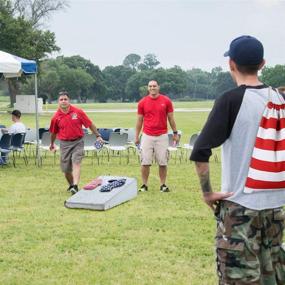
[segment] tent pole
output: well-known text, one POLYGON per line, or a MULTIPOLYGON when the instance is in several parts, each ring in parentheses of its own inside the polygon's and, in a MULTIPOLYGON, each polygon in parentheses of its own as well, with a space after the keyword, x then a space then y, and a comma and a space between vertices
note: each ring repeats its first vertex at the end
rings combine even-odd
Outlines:
POLYGON ((35 109, 36 117, 35 115, 36 121, 36 160, 37 166, 40 166, 40 159, 39 142, 39 128, 38 111, 38 94, 37 77, 37 73, 35 73, 35 109))

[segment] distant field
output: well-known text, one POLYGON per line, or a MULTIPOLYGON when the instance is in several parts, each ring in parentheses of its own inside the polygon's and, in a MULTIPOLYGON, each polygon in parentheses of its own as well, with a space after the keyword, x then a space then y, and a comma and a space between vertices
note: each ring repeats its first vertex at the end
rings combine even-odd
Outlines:
MULTIPOLYGON (((88 116, 93 120, 97 127, 102 127, 113 128, 117 127, 128 128, 134 128, 136 123, 136 113, 121 112, 119 113, 96 113, 96 111, 93 113, 88 113, 88 116)), ((178 129, 182 131, 182 142, 188 142, 190 135, 200 130, 206 119, 208 115, 208 112, 176 112, 175 116, 178 129)), ((185 102, 184 106, 179 104, 179 108, 207 108, 211 106, 212 102, 191 102, 185 102)), ((28 127, 35 128, 35 114, 23 114, 22 119, 23 123, 28 127)), ((39 127, 48 127, 53 113, 45 113, 40 115, 39 116, 39 127)), ((0 113, 0 123, 6 125, 11 125, 11 115, 7 113, 0 113)), ((104 107, 100 105, 101 109, 109 109, 116 108, 116 105, 112 104, 101 104, 105 106, 104 107)), ((128 109, 129 104, 127 103, 125 104, 120 104, 121 109, 128 109)), ((135 104, 131 105, 135 108, 135 104)), ((175 107, 178 108, 176 104, 175 102, 175 107)), ((81 104, 80 107, 84 107, 81 104)), ((85 110, 90 108, 84 108, 85 110)))
MULTIPOLYGON (((73 104, 75 105, 86 110, 90 109, 94 110, 109 109, 136 109, 137 105, 137 103, 90 103, 86 104, 73 104)), ((175 109, 176 108, 211 108, 213 105, 213 101, 194 101, 192 102, 174 102, 175 109)), ((0 94, 0 110, 4 111, 8 109, 8 106, 10 102, 9 97, 5 96, 1 96, 1 92, 0 94)), ((45 111, 46 110, 56 110, 57 108, 57 104, 48 104, 44 106, 45 111)))
POLYGON ((0 90, 0 103, 9 103, 9 97, 7 96, 3 96, 3 91, 0 90))
MULTIPOLYGON (((74 104, 84 109, 95 109, 93 110, 100 109, 136 109, 137 105, 137 103, 90 103, 86 104, 74 104)), ((174 102, 175 109, 176 108, 209 108, 213 106, 213 101, 194 101, 192 102, 174 102)), ((56 109, 57 108, 57 104, 51 104, 47 105, 48 110, 56 109)))

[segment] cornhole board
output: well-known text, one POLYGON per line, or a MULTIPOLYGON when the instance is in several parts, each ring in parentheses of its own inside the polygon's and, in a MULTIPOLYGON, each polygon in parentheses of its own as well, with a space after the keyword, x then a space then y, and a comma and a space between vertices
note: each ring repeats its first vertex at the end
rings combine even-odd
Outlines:
POLYGON ((65 207, 70 208, 78 208, 94 210, 107 210, 132 199, 137 196, 137 182, 135 178, 124 177, 112 176, 99 176, 103 181, 102 185, 107 184, 109 180, 116 179, 126 179, 126 183, 122 186, 117 188, 112 189, 110 192, 100 192, 101 186, 96 187, 94 190, 86 190, 82 189, 65 201, 65 207))

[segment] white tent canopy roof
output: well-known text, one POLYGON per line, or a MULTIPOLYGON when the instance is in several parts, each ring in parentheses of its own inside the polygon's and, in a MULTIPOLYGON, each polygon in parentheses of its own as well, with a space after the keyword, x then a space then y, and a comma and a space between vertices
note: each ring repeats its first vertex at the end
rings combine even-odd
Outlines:
POLYGON ((19 74, 21 70, 21 63, 12 55, 8 53, 1 51, 0 52, 0 72, 6 74, 4 73, 13 74, 19 74))
POLYGON ((33 74, 37 73, 37 65, 35 61, 33 60, 28 60, 8 53, 1 51, 0 52, 0 73, 3 73, 5 77, 17 77, 21 76, 21 73, 29 74, 33 74))

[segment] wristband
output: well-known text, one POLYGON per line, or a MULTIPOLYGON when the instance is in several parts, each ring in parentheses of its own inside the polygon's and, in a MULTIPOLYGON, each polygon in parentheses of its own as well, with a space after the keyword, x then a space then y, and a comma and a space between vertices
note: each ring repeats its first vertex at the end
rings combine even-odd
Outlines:
POLYGON ((178 134, 178 131, 173 131, 173 134, 176 135, 178 134))
POLYGON ((101 137, 101 134, 97 134, 99 135, 96 135, 96 138, 101 137))

